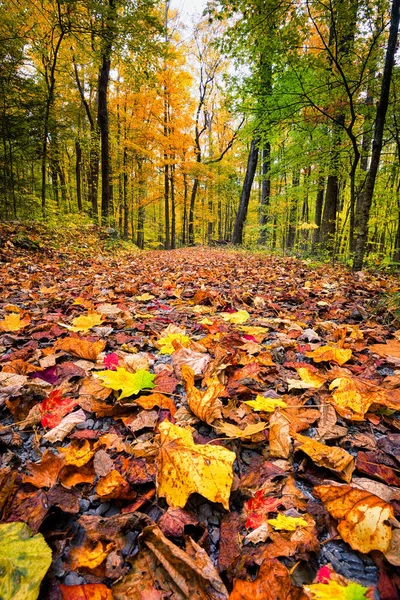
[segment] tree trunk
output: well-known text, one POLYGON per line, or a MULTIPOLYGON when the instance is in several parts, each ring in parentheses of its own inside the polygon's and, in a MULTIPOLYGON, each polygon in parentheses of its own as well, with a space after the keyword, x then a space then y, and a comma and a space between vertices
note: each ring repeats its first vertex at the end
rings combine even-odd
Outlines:
POLYGON ((315 252, 317 248, 318 244, 320 240, 320 229, 322 216, 322 212, 324 197, 324 178, 320 177, 318 180, 318 186, 316 199, 315 210, 315 223, 318 228, 314 230, 313 235, 312 247, 312 251, 315 252))
POLYGON ((379 166, 382 147, 384 128, 389 99, 389 93, 396 50, 397 39, 399 26, 400 0, 393 0, 392 5, 389 37, 386 52, 384 70, 381 83, 381 89, 379 102, 377 107, 370 165, 366 181, 365 188, 360 198, 359 213, 357 216, 358 232, 356 242, 355 255, 353 265, 353 270, 357 271, 362 269, 364 261, 368 232, 369 218, 372 202, 376 178, 379 166))
POLYGON ((82 153, 81 146, 79 140, 76 140, 75 146, 76 152, 76 163, 75 167, 76 179, 76 189, 77 203, 79 212, 82 212, 83 208, 82 203, 81 178, 82 153))
POLYGON ((293 250, 295 245, 296 235, 296 227, 298 204, 297 192, 296 188, 298 188, 300 183, 300 173, 298 172, 293 173, 292 186, 293 190, 295 190, 295 198, 291 201, 289 213, 289 219, 287 236, 286 241, 286 249, 293 250))
POLYGON ((271 158, 270 157, 271 150, 270 143, 266 142, 264 145, 262 153, 262 177, 261 200, 259 219, 260 231, 258 243, 260 245, 265 245, 266 241, 266 226, 268 219, 267 212, 269 205, 271 192, 270 165, 271 158))
POLYGON ((238 211, 236 217, 232 239, 232 243, 237 245, 243 243, 243 230, 246 219, 252 186, 257 166, 259 149, 258 146, 259 141, 256 139, 252 140, 248 159, 246 173, 243 185, 238 211))
POLYGON ((194 217, 195 203, 198 185, 199 183, 199 179, 195 177, 193 184, 190 201, 189 210, 188 233, 188 241, 189 245, 193 245, 195 240, 194 239, 194 217))

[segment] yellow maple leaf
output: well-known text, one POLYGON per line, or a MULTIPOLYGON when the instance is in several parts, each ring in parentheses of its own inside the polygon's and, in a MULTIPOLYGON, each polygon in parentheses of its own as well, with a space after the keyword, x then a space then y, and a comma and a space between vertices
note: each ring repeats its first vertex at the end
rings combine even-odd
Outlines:
POLYGON ((245 401, 242 403, 249 405, 253 410, 257 411, 270 412, 274 412, 277 407, 282 408, 288 407, 287 406, 286 402, 278 399, 269 398, 259 395, 257 395, 255 400, 245 401))
POLYGON ((140 295, 135 296, 135 299, 142 302, 146 302, 151 300, 155 298, 155 296, 147 292, 140 295))
POLYGON ((18 331, 25 327, 30 323, 30 319, 26 318, 21 320, 21 317, 19 313, 12 313, 5 316, 4 320, 0 320, 0 330, 7 332, 11 332, 18 331))
POLYGON ((343 540, 349 544, 353 550, 357 550, 365 554, 373 550, 378 550, 384 553, 388 550, 392 537, 392 529, 388 523, 394 518, 393 507, 370 492, 347 485, 321 485, 314 488, 313 494, 321 499, 329 513, 336 519, 340 521, 337 530, 343 540))
POLYGON ((221 446, 215 445, 203 445, 195 444, 191 432, 164 420, 159 427, 161 438, 161 446, 157 462, 157 477, 158 495, 165 498, 170 506, 183 508, 190 494, 196 492, 213 502, 220 502, 228 511, 230 492, 233 480, 233 463, 236 457, 235 453, 221 446))
POLYGON ((71 331, 78 332, 88 332, 92 327, 101 325, 103 321, 102 317, 99 313, 95 312, 90 312, 86 315, 82 315, 73 319, 72 321, 72 325, 59 324, 71 331))
POLYGON ((121 367, 117 367, 115 371, 110 370, 98 371, 95 375, 102 380, 102 384, 106 387, 115 390, 122 390, 118 400, 127 397, 138 394, 143 389, 150 389, 156 387, 153 382, 155 375, 143 369, 140 369, 133 374, 121 367))
POLYGON ((332 362, 336 363, 341 366, 351 359, 352 355, 351 349, 344 349, 326 345, 318 348, 310 352, 306 352, 306 356, 313 359, 314 362, 332 362))
POLYGON ((273 519, 268 519, 268 523, 278 530, 295 531, 299 527, 305 527, 310 524, 304 519, 300 517, 293 517, 284 515, 281 513, 279 513, 277 518, 273 519))
POLYGON ((159 339, 156 344, 160 349, 160 354, 171 354, 175 352, 175 348, 173 344, 174 341, 181 345, 185 347, 189 347, 190 340, 188 336, 184 334, 180 333, 171 333, 166 336, 159 339))
POLYGON ((86 540, 83 545, 75 548, 71 548, 69 555, 70 562, 73 569, 84 567, 90 569, 94 569, 102 563, 110 552, 114 545, 113 542, 105 545, 100 541, 96 541, 86 540))
POLYGON ((226 321, 235 324, 242 324, 248 321, 250 317, 249 313, 245 310, 240 310, 233 313, 228 313, 224 312, 220 313, 221 317, 226 321))

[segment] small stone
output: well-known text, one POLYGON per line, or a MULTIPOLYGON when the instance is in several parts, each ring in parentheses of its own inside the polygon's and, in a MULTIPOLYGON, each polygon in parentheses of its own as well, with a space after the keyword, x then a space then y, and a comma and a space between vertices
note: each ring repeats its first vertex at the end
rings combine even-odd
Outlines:
POLYGON ((208 504, 203 504, 200 506, 199 513, 199 519, 200 521, 205 520, 207 521, 213 514, 211 508, 208 504))
POLYGON ((218 544, 220 537, 220 532, 218 528, 211 528, 209 532, 209 534, 211 541, 215 546, 218 544))
POLYGON ((102 502, 96 510, 96 514, 99 515, 103 515, 108 511, 110 507, 110 503, 108 502, 104 502, 103 504, 102 502))
POLYGON ((139 532, 135 532, 131 531, 125 536, 125 540, 126 542, 124 547, 122 550, 122 554, 125 556, 129 556, 133 551, 136 545, 136 541, 139 534, 139 532))
POLYGON ((210 525, 219 526, 220 522, 220 520, 218 516, 214 514, 215 515, 211 515, 211 517, 209 517, 208 521, 210 525))
POLYGON ((89 510, 90 505, 90 501, 86 499, 80 499, 79 502, 80 508, 82 512, 85 512, 89 510))
POLYGON ((67 575, 64 580, 64 584, 70 586, 76 585, 80 585, 84 583, 84 578, 76 573, 71 572, 67 575))
POLYGON ((115 506, 111 506, 111 508, 103 515, 107 518, 114 516, 118 514, 120 514, 120 510, 115 506))
POLYGON ((101 429, 103 425, 103 422, 101 420, 97 420, 94 424, 93 429, 96 430, 101 429))

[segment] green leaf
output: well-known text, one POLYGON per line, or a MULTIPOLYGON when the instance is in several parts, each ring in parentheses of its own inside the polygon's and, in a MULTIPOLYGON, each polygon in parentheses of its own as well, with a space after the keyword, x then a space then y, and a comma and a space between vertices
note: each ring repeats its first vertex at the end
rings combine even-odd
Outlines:
POLYGON ((0 524, 0 545, 1 549, 0 562, 0 600, 34 600, 38 598, 40 585, 52 561, 52 554, 41 533, 32 536, 32 531, 25 523, 19 522, 0 524))
POLYGON ((367 589, 359 584, 353 582, 346 586, 341 585, 335 581, 330 581, 326 583, 320 583, 308 585, 304 587, 305 591, 312 594, 311 598, 314 600, 366 600, 366 595, 367 589))
POLYGON ((118 366, 115 371, 110 370, 100 371, 95 374, 102 380, 102 384, 106 387, 115 390, 122 390, 118 400, 137 394, 143 389, 150 389, 156 387, 153 382, 155 375, 149 372, 144 369, 140 369, 133 374, 118 366))

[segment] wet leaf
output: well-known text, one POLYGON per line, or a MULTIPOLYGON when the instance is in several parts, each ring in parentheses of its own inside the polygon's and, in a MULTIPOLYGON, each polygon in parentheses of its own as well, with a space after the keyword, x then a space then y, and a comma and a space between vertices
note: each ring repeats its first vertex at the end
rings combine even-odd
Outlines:
POLYGON ((0 524, 0 545, 1 549, 0 560, 0 597, 4 600, 34 600, 38 599, 40 585, 52 561, 52 554, 41 533, 32 536, 31 529, 24 523, 16 522, 12 523, 0 524))
POLYGON ((135 395, 145 388, 150 389, 155 387, 154 381, 155 375, 145 370, 141 369, 133 374, 127 371, 123 368, 117 367, 115 371, 108 370, 96 372, 96 376, 100 379, 105 387, 115 390, 121 390, 118 400, 135 395))
POLYGON ((161 446, 157 461, 158 469, 157 484, 159 497, 165 497, 170 506, 183 508, 190 494, 196 492, 214 502, 220 502, 228 511, 230 494, 233 478, 232 466, 236 457, 234 453, 220 446, 200 445, 194 443, 191 432, 164 420, 159 427, 161 435, 161 446))
POLYGON ((290 456, 292 448, 292 441, 289 433, 290 427, 289 419, 280 413, 279 409, 276 409, 270 420, 270 432, 269 436, 270 450, 270 455, 274 457, 287 459, 290 456))
POLYGON ((79 569, 81 566, 89 569, 93 569, 103 563, 107 556, 111 551, 113 547, 112 542, 106 545, 99 541, 95 542, 86 539, 84 544, 82 546, 71 548, 69 555, 69 559, 72 569, 79 569))

